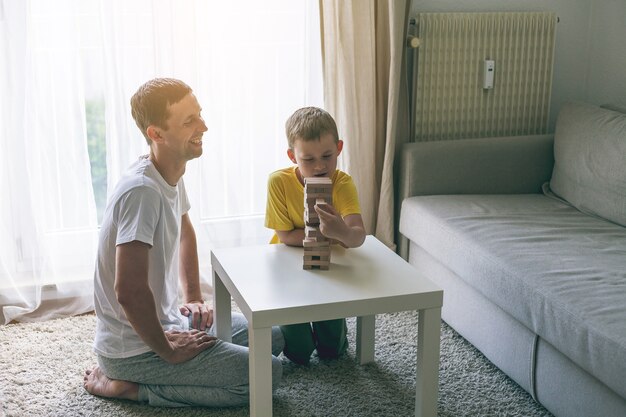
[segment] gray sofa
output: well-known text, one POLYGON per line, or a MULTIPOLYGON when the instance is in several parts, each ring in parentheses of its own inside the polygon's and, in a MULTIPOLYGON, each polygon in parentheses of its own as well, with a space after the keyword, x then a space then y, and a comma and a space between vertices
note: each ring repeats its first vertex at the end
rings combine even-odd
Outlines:
POLYGON ((404 146, 400 168, 398 201, 399 213, 399 252, 421 273, 444 288, 443 319, 556 416, 626 416, 626 114, 592 105, 572 102, 565 105, 558 114, 555 135, 490 138, 411 143, 404 146))

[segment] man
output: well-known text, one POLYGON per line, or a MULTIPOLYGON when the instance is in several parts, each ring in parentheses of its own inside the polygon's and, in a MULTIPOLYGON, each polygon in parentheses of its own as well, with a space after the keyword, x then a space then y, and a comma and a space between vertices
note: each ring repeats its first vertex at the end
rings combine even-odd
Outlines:
MULTIPOLYGON (((95 395, 146 402, 156 406, 227 406, 245 404, 249 396, 248 374, 247 323, 241 314, 233 314, 233 344, 220 341, 214 337, 212 310, 203 301, 200 289, 197 249, 195 233, 188 214, 190 207, 182 178, 188 161, 202 155, 202 138, 207 127, 201 115, 201 108, 190 87, 180 80, 158 77, 142 85, 131 99, 132 116, 150 146, 150 153, 134 163, 119 182, 109 201, 102 224, 95 273, 95 306, 97 321, 94 349, 98 357, 98 366, 85 372, 84 385, 86 390, 95 395), (178 306, 179 282, 182 290, 183 306, 178 306)), ((277 327, 273 332, 273 351, 276 356, 284 347, 280 331, 277 327)), ((274 388, 282 375, 281 361, 272 357, 274 388)))

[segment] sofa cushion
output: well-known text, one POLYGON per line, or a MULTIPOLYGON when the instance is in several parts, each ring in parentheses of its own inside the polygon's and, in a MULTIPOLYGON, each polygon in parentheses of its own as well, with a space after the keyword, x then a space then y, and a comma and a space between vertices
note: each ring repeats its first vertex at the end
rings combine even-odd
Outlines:
POLYGON ((600 107, 611 110, 626 114, 626 102, 624 103, 617 102, 615 103, 609 103, 601 105, 600 107))
POLYGON ((626 399, 626 269, 626 228, 593 216, 586 215, 568 205, 539 194, 517 195, 480 195, 422 196, 405 199, 402 205, 400 220, 400 232, 421 247, 478 291, 626 399))
POLYGON ((626 114, 588 104, 572 102, 565 105, 560 112, 557 120, 554 143, 555 164, 550 184, 551 191, 580 210, 589 214, 594 214, 626 227, 626 114))

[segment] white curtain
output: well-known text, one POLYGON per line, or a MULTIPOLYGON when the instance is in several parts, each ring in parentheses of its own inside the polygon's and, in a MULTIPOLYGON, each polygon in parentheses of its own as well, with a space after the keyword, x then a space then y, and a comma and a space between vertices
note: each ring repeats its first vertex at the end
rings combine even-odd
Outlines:
POLYGON ((48 318, 74 311, 80 313, 88 310, 91 304, 90 289, 84 278, 92 273, 96 231, 96 210, 90 177, 90 167, 85 138, 85 115, 78 40, 75 34, 76 16, 69 2, 25 2, 3 1, 1 22, 2 44, 0 113, 2 118, 0 138, 4 152, 0 153, 2 200, 0 207, 0 251, 2 259, 0 274, 0 301, 3 306, 1 319, 5 322, 25 316, 44 302, 53 303, 52 299, 65 298, 66 304, 46 313, 48 318))
POLYGON ((192 205, 191 214, 198 236, 202 277, 210 277, 210 250, 215 247, 268 242, 271 233, 263 227, 267 175, 288 163, 283 121, 298 107, 323 104, 318 12, 317 1, 240 1, 236 2, 153 0, 32 0, 23 2, 0 0, 0 127, 4 152, 0 154, 0 182, 4 196, 0 201, 0 322, 36 320, 88 311, 92 308, 92 280, 99 219, 105 199, 128 164, 149 149, 131 117, 129 99, 140 84, 156 76, 177 77, 190 84, 199 100, 209 129, 204 139, 204 156, 189 163, 185 178, 192 205), (94 144, 100 132, 103 150, 94 144))
POLYGON ((346 141, 340 166, 354 177, 359 194, 364 222, 367 230, 389 246, 394 248, 394 165, 397 152, 408 136, 408 96, 405 65, 406 38, 410 0, 364 0, 358 1, 320 0, 322 28, 324 86, 326 107, 336 118, 340 136, 346 141))

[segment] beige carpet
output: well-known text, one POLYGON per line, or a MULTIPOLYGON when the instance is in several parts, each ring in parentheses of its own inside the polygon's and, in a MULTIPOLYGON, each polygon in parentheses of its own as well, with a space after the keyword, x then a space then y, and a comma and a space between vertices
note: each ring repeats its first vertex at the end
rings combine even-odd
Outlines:
MULTIPOLYGON (((206 416, 237 417, 250 415, 248 407, 229 409, 188 408, 180 409, 155 408, 129 402, 103 399, 89 395, 82 388, 83 371, 96 363, 91 347, 95 322, 94 316, 88 315, 45 322, 0 326, 0 416, 206 416)), ((414 416, 414 401, 417 315, 409 312, 377 316, 376 363, 364 366, 356 365, 354 357, 354 319, 348 319, 351 346, 347 356, 337 361, 320 362, 315 358, 309 368, 296 366, 284 359, 284 379, 274 397, 274 415, 279 417, 348 416, 414 416)), ((442 329, 439 405, 439 416, 551 416, 546 410, 535 402, 529 395, 492 365, 477 351, 444 323, 442 329)))

